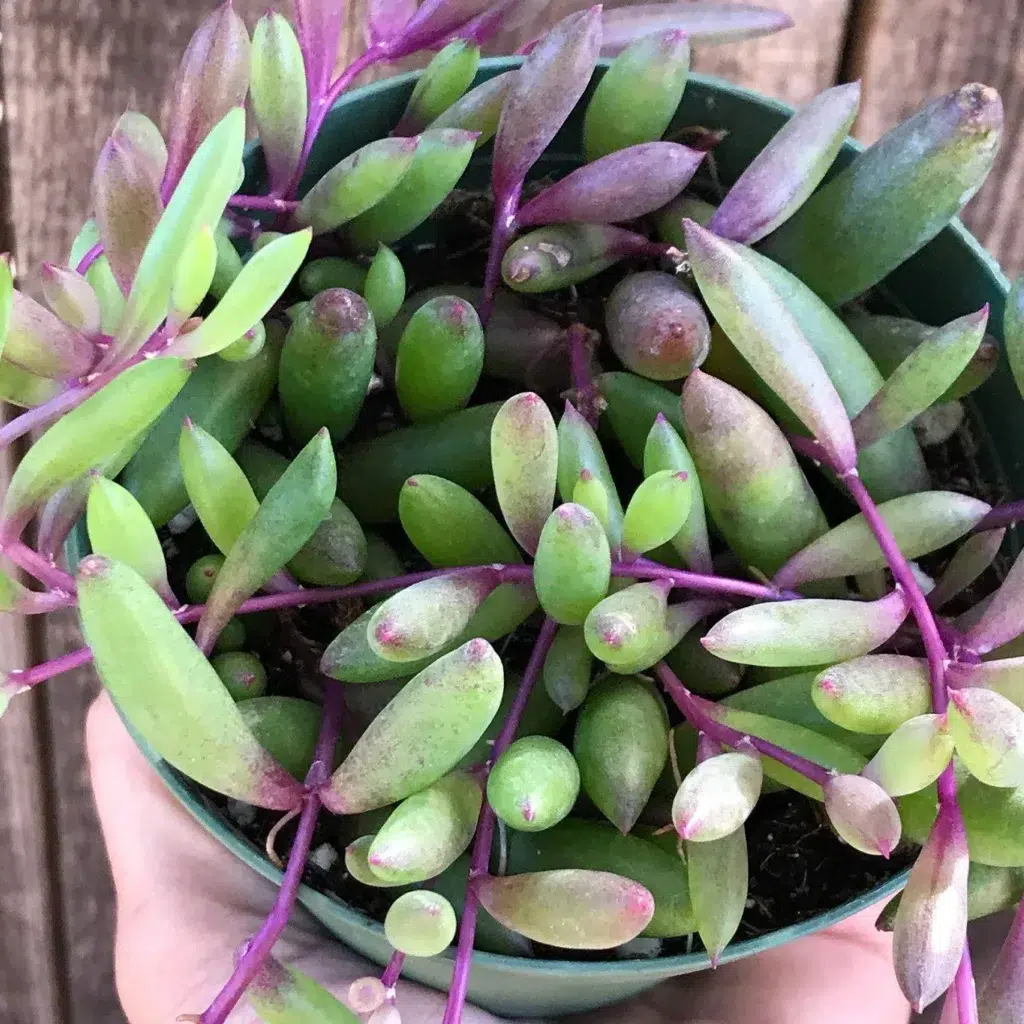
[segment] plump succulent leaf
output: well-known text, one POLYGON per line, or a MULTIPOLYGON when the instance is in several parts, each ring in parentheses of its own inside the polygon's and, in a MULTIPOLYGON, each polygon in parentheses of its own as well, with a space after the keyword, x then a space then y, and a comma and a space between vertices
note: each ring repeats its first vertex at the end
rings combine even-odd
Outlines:
POLYGON ((609 949, 633 939, 647 927, 654 915, 654 899, 649 891, 637 882, 609 872, 581 869, 564 869, 481 879, 477 893, 484 908, 502 924, 534 940, 565 949, 609 949))
POLYGON ((610 581, 611 555, 604 528, 595 515, 581 505, 569 503, 559 506, 548 518, 540 535, 534 566, 534 584, 538 599, 547 614, 563 625, 580 626, 593 608, 607 593, 610 581))
POLYGON ((552 701, 563 711, 567 713, 576 709, 583 703, 591 684, 593 658, 586 643, 583 630, 578 626, 563 626, 559 628, 546 658, 542 671, 542 683, 552 701))
POLYGON ((832 306, 839 306, 870 288, 937 234, 978 190, 992 165, 1002 133, 1003 107, 996 91, 977 83, 962 87, 926 105, 853 160, 812 197, 767 243, 767 252, 802 279, 832 306), (841 247, 830 244, 839 237, 847 240, 841 247))
MULTIPOLYGON (((235 699, 244 722, 263 747, 269 752, 297 779, 305 779, 314 760, 323 711, 318 704, 298 698, 278 695, 248 696, 242 702, 235 699)), ((233 651, 219 655, 218 659, 239 657, 243 652, 233 651)))
POLYGON ((967 912, 967 888, 969 863, 966 837, 958 815, 942 814, 934 826, 912 869, 895 921, 893 955, 897 978, 904 994, 918 1013, 940 997, 952 984, 966 940, 967 912))
POLYGON ((395 135, 410 135, 423 130, 450 108, 463 95, 473 82, 479 65, 480 55, 479 47, 462 39, 455 39, 437 52, 417 80, 404 112, 394 130, 395 135))
POLYGON ((763 774, 759 757, 746 751, 722 753, 702 761, 684 779, 672 803, 672 822, 681 839, 694 842, 710 842, 724 838, 742 827, 760 797, 763 774))
POLYGON ((487 800, 497 816, 510 827, 518 831, 535 832, 551 828, 568 815, 577 800, 580 784, 579 770, 571 751, 550 737, 533 736, 517 740, 505 751, 492 768, 487 782, 487 800))
MULTIPOLYGON (((918 558, 948 545, 971 531, 990 510, 991 506, 975 498, 952 491, 927 491, 892 499, 879 506, 879 512, 895 537, 900 549, 907 558, 918 558)), ((886 567, 886 560, 864 517, 858 514, 830 531, 793 556, 774 578, 778 586, 790 588, 815 580, 862 574, 886 567)))
POLYGON ((466 770, 452 772, 425 789, 407 798, 398 805, 378 832, 369 848, 367 863, 374 875, 390 884, 412 884, 432 878, 444 871, 465 851, 473 838, 482 801, 481 783, 466 770))
POLYGON ((217 270, 218 250, 214 232, 208 225, 202 225, 188 244, 176 271, 172 284, 169 307, 169 318, 176 324, 184 324, 199 307, 210 291, 217 270))
POLYGON ((132 569, 99 556, 90 556, 80 564, 77 580, 81 624, 105 686, 137 733, 163 758, 196 781, 226 795, 269 809, 291 809, 299 804, 303 792, 298 782, 257 742, 216 673, 153 589, 132 569))
POLYGON ((510 398, 500 409, 491 427, 491 454, 497 498, 506 522, 512 534, 530 555, 536 552, 542 530, 551 512, 557 481, 559 440, 556 427, 548 407, 538 395, 528 392, 510 398))
POLYGON ((1014 281, 1006 303, 1003 322, 1004 342, 1010 367, 1020 393, 1024 396, 1024 276, 1020 276, 1014 281))
POLYGON ((1024 1016, 1024 978, 1022 970, 1024 960, 1021 956, 1021 949, 1024 942, 1024 911, 1018 909, 1014 921, 988 978, 980 990, 978 1002, 979 1019, 989 1024, 1010 1024, 1024 1016))
POLYGON ((980 686, 997 693, 1009 700, 1019 708, 1024 709, 1024 658, 1009 658, 986 661, 978 664, 964 664, 957 662, 950 664, 947 671, 947 682, 952 687, 980 686))
POLYGON ((725 238, 751 246, 773 231, 799 208, 814 191, 829 169, 856 118, 860 97, 860 84, 855 82, 826 90, 797 111, 756 156, 726 195, 708 224, 708 229, 725 238))
POLYGON ((329 514, 336 486, 335 458, 325 429, 303 449, 268 493, 256 514, 246 525, 226 556, 225 564, 218 574, 197 630, 197 641, 204 650, 210 650, 224 627, 241 604, 253 594, 298 553, 329 514))
POLYGON ((728 835, 713 842, 686 843, 686 868, 698 933, 714 963, 736 933, 746 907, 748 888, 748 860, 745 830, 741 827, 728 835))
POLYGON ((930 679, 926 663, 921 659, 900 655, 868 655, 835 665, 817 675, 814 680, 812 694, 815 705, 824 717, 845 729, 861 733, 887 735, 915 717, 926 714, 931 708, 930 679))
POLYGON ((965 642, 969 647, 983 654, 1001 646, 1024 632, 1024 555, 1019 555, 1000 586, 985 608, 980 618, 968 632, 965 642))
POLYGON ((692 221, 685 225, 690 260, 700 289, 718 323, 751 366, 814 435, 837 467, 851 468, 856 465, 856 450, 848 416, 838 392, 794 317, 744 247, 717 237, 692 221))
POLYGON ((954 744, 946 719, 941 715, 923 714, 903 722, 889 737, 861 774, 877 783, 893 798, 916 792, 932 784, 947 766, 953 754, 954 744))
POLYGON ((236 703, 261 698, 267 693, 267 672, 257 656, 249 652, 234 651, 221 653, 210 662, 236 703))
POLYGON ((940 609, 974 582, 993 562, 998 554, 1005 536, 1005 529, 994 529, 975 534, 966 538, 954 554, 937 580, 934 587, 927 595, 929 605, 934 609, 940 609))
POLYGON ((825 664, 859 657, 872 651, 894 634, 908 613, 908 605, 902 593, 897 590, 873 603, 824 599, 807 599, 752 606, 731 613, 717 623, 704 638, 704 646, 718 657, 747 664, 782 667, 825 664))
POLYGON ((175 604, 175 599, 167 578, 167 568, 161 543, 149 518, 133 496, 123 487, 98 474, 91 482, 86 510, 86 524, 92 552, 123 563, 133 569, 163 598, 175 604))
POLYGON ((612 823, 625 835, 632 829, 645 805, 666 763, 668 752, 668 721, 662 702, 648 685, 636 678, 612 677, 594 687, 588 695, 577 720, 573 750, 580 772, 583 790, 612 823))
POLYGON ((405 300, 406 294, 406 276, 400 258, 389 248, 381 243, 365 276, 365 280, 361 288, 354 289, 361 291, 374 317, 374 321, 378 328, 384 327, 394 319, 405 300))
POLYGON ((587 105, 583 128, 583 149, 585 158, 590 161, 630 146, 657 140, 663 136, 682 98, 690 67, 690 47, 686 32, 674 28, 644 35, 626 47, 606 70, 587 105))
POLYGON ((642 554, 669 542, 679 533, 688 518, 693 499, 693 486, 686 471, 663 470, 647 476, 634 493, 625 512, 622 537, 624 549, 635 554, 642 554))
POLYGON ((883 788, 870 778, 856 775, 837 774, 824 784, 823 789, 826 812, 833 827, 843 840, 863 853, 888 857, 898 844, 901 833, 901 821, 895 804, 883 788))
POLYGON ((290 966, 281 963, 272 957, 268 957, 247 990, 246 997, 251 1007, 265 1024, 359 1024, 359 1018, 326 989, 307 975, 290 966))
POLYGON ((410 956, 425 957, 436 956, 445 950, 455 937, 457 922, 454 909, 446 898, 436 893, 422 890, 403 894, 398 897, 389 909, 383 926, 388 940, 395 949, 410 956))
POLYGON ((46 378, 67 379, 85 376, 92 368, 97 359, 97 350, 88 338, 23 292, 15 291, 9 300, 8 323, 4 338, 3 352, 4 360, 22 370, 46 378))
POLYGON ((456 129, 468 131, 476 135, 475 148, 479 148, 492 139, 496 133, 502 109, 516 72, 510 71, 489 79, 471 89, 439 115, 428 127, 432 129, 456 129))
POLYGON ((252 40, 250 98, 261 147, 269 170, 272 189, 286 187, 298 167, 306 130, 308 99, 305 63, 299 40, 287 18, 276 12, 269 12, 257 22, 252 40))
POLYGON ((119 375, 96 394, 53 424, 31 448, 19 465, 8 488, 3 507, 3 518, 7 520, 23 515, 67 484, 77 479, 93 467, 113 457, 124 447, 125 439, 139 436, 159 415, 186 383, 190 370, 178 359, 154 359, 139 364, 119 375))
POLYGON ((1000 694, 981 686, 950 690, 949 727, 958 755, 971 774, 987 785, 1014 788, 1024 784, 1024 712, 1008 699, 1000 694))
POLYGON ((352 814, 389 805, 427 787, 451 770, 470 749, 494 717, 503 693, 503 671, 500 659, 485 640, 475 638, 447 656, 440 657, 411 680, 371 723, 333 776, 323 795, 325 805, 336 813, 352 814))
MULTIPOLYGON (((102 313, 99 300, 94 289, 87 279, 76 271, 44 262, 41 272, 41 283, 45 301, 52 311, 67 325, 88 335, 100 331, 102 313)), ((7 284, 0 284, 3 294, 3 319, 0 323, 0 337, 6 337, 9 328, 13 295, 9 293, 7 284)))
MULTIPOLYGON (((338 5, 320 0, 294 0, 295 25, 303 54, 310 96, 316 98, 324 96, 333 77, 339 49, 344 13, 338 5)), ((389 6, 405 9, 396 3, 389 6)))

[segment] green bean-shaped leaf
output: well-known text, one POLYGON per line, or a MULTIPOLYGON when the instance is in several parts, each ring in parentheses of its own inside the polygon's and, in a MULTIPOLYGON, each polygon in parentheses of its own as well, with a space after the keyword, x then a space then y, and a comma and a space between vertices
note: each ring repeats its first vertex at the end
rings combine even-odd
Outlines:
POLYGON ((903 722, 888 738, 863 771, 863 776, 877 783, 893 798, 916 792, 934 783, 950 761, 954 750, 954 741, 945 717, 933 714, 923 714, 903 722))
MULTIPOLYGON (((99 331, 101 323, 101 309, 97 295, 87 279, 73 270, 44 262, 41 273, 41 280, 44 297, 48 306, 63 322, 76 330, 89 334, 99 331)), ((4 299, 5 308, 4 317, 10 318, 13 294, 4 299)), ((5 337, 9 326, 9 320, 4 320, 1 336, 5 337)), ((0 269, 0 282, 4 273, 0 269)), ((0 288, 6 287, 0 283, 0 288)))
POLYGON ((480 58, 480 47, 461 39, 455 39, 437 53, 431 60, 418 79, 402 116, 394 130, 394 135, 410 135, 423 130, 455 103, 469 87, 475 78, 480 58))
POLYGON ((984 654, 1024 633, 1024 555, 1019 555, 979 619, 968 632, 966 642, 970 648, 984 654))
MULTIPOLYGON (((262 696, 252 695, 240 702, 239 709, 243 719, 258 741, 297 779, 304 779, 314 760, 323 712, 320 706, 310 701, 280 695, 262 696)), ((239 658, 243 653, 235 651, 219 655, 215 662, 228 658, 239 658)))
POLYGON ((535 558, 534 583, 539 601, 547 614, 559 622, 568 625, 581 625, 591 610, 607 593, 610 580, 611 555, 604 529, 598 519, 587 509, 577 504, 567 503, 558 507, 547 520, 542 531, 535 558))
POLYGON ((808 599, 751 606, 731 613, 717 623, 704 638, 704 646, 721 659, 748 664, 783 667, 788 666, 817 665, 856 658, 877 648, 894 634, 908 613, 908 605, 902 593, 898 590, 877 601, 863 602, 822 599, 808 599))
POLYGON ((928 104, 862 153, 818 191, 767 243, 767 252, 802 279, 832 306, 839 306, 870 288, 943 229, 980 187, 992 165, 1002 133, 1003 105, 994 89, 977 83, 964 86, 928 104), (830 244, 843 237, 844 245, 830 244))
POLYGON ((376 835, 369 849, 368 864, 374 874, 388 884, 411 884, 433 878, 451 866, 470 844, 474 834, 483 796, 480 783, 469 771, 460 770, 451 773, 420 792, 405 799, 391 814, 376 835))
POLYGON ((908 423, 939 400, 958 379, 974 357, 983 339, 988 317, 987 304, 980 312, 958 319, 923 342, 900 364, 877 393, 853 421, 854 435, 860 448, 866 448, 908 423))
POLYGON ((365 277, 365 281, 361 289, 379 330, 393 320, 404 303, 406 295, 406 275, 400 260, 390 248, 381 243, 365 277))
POLYGON ((361 297, 344 289, 330 289, 319 294, 304 306, 294 319, 282 351, 279 375, 279 391, 289 435, 303 443, 325 426, 335 441, 340 441, 350 432, 362 407, 372 373, 376 339, 375 322, 367 304, 361 297))
POLYGON ((167 580, 167 569, 161 543, 149 518, 133 496, 121 486, 97 474, 91 482, 86 510, 87 531, 92 552, 125 564, 137 572, 165 601, 176 602, 167 580))
POLYGON ((466 627, 487 596, 493 592, 498 582, 498 574, 490 569, 479 569, 432 578, 405 588, 378 606, 369 621, 367 628, 370 647, 380 656, 390 660, 403 662, 416 661, 438 653, 466 627))
POLYGON ((472 491, 481 491, 492 483, 490 432, 501 403, 490 403, 469 408, 453 414, 434 424, 421 424, 395 430, 368 441, 351 444, 342 449, 339 457, 340 495, 363 524, 397 522, 399 498, 403 485, 410 476, 420 473, 436 474, 472 491))
POLYGON ((180 433, 186 416, 233 452, 238 446, 265 404, 275 385, 279 348, 269 343, 258 356, 244 363, 230 364, 218 359, 202 359, 178 395, 162 413, 124 470, 121 482, 134 494, 157 527, 162 526, 188 504, 179 458, 180 433))
POLYGON ((699 934, 714 963, 735 935, 746 907, 748 885, 748 861, 745 831, 742 827, 725 837, 714 842, 686 843, 686 867, 694 913, 699 934))
POLYGON ((36 376, 6 362, 0 362, 0 399, 18 407, 29 408, 40 405, 59 394, 65 389, 62 382, 36 376))
POLYGON ((567 748, 550 737, 532 736, 519 739, 509 747, 493 766, 488 778, 487 789, 488 802, 500 819, 517 831, 533 832, 548 829, 566 817, 576 802, 580 783, 579 771, 573 756, 567 748))
POLYGON ((972 584, 993 562, 999 553, 1005 534, 1005 529, 996 529, 974 534, 968 537, 954 554, 937 580, 934 589, 927 594, 929 605, 934 609, 939 609, 972 584))
POLYGON ((1008 699, 1024 711, 1024 658, 1009 658, 985 661, 978 664, 967 664, 956 662, 949 665, 947 679, 950 686, 955 687, 979 686, 995 692, 1008 699))
POLYGON ((306 77, 302 51, 298 39, 287 18, 276 12, 269 12, 257 22, 252 38, 250 89, 251 104, 261 145, 274 187, 287 185, 298 165, 305 136, 308 106, 306 77))
POLYGON ((582 704, 590 688, 593 658, 587 646, 582 628, 575 626, 560 626, 542 668, 542 681, 545 689, 553 702, 563 711, 567 713, 574 710, 582 704))
MULTIPOLYGON (((267 692, 267 673, 262 663, 256 655, 242 651, 223 652, 210 662, 232 697, 237 702, 262 698, 267 692)), ((304 777, 302 772, 295 777, 304 777)), ((291 698, 279 698, 285 700, 291 698)))
POLYGON ((170 300, 170 313, 175 323, 184 323, 198 308, 209 292, 216 272, 218 255, 217 244, 213 230, 207 225, 202 225, 190 241, 177 268, 172 284, 170 300))
POLYGON ((359 294, 363 292, 368 274, 366 268, 351 260, 340 257, 323 257, 308 262, 301 271, 298 277, 299 287, 307 297, 313 298, 321 292, 333 288, 341 288, 359 294))
POLYGON ((528 391, 509 399, 500 409, 491 427, 491 454, 497 498, 506 522, 512 534, 530 555, 536 552, 541 532, 551 512, 557 482, 559 441, 555 423, 547 406, 538 395, 528 391))
POLYGON ((849 774, 837 774, 830 777, 823 785, 825 809, 830 822, 838 835, 848 844, 863 853, 888 858, 899 842, 901 834, 901 821, 895 804, 883 788, 869 777, 849 774))
POLYGON ((1024 396, 1024 276, 1016 278, 1007 298, 1003 321, 1004 339, 1010 368, 1019 390, 1024 396))
POLYGON ((824 717, 845 729, 861 733, 887 735, 909 720, 927 713, 932 705, 927 665, 920 659, 899 655, 869 655, 835 665, 815 676, 812 693, 815 705, 824 717))
POLYGON ((316 235, 331 231, 349 222, 381 202, 408 174, 421 141, 418 136, 413 138, 392 138, 373 141, 344 159, 322 177, 306 195, 295 214, 298 224, 310 226, 316 235))
POLYGON ((429 129, 460 129, 476 134, 475 147, 479 148, 491 140, 496 132, 504 102, 516 71, 509 71, 491 78, 470 90, 441 114, 429 125, 429 129))
POLYGON ((856 467, 856 451, 849 419, 838 392, 799 325, 745 247, 720 239, 690 220, 685 226, 689 257, 702 294, 725 333, 758 374, 815 436, 837 466, 844 469, 856 467))
POLYGON ((474 150, 476 135, 472 132, 454 129, 428 129, 422 133, 406 173, 382 199, 348 224, 347 236, 356 249, 373 251, 379 243, 390 243, 406 236, 428 218, 455 187, 467 166, 474 150))
POLYGON ((686 471, 660 470, 647 477, 634 493, 626 510, 623 525, 623 541, 624 549, 635 554, 642 554, 670 541, 679 533, 689 514, 693 499, 693 487, 686 471))
POLYGON ((658 641, 666 625, 667 600, 672 584, 665 581, 652 581, 634 584, 605 598, 591 610, 586 619, 584 630, 588 645, 594 655, 613 667, 629 665, 644 657, 658 641))
POLYGON ((760 757, 748 752, 728 752, 703 760, 684 778, 672 804, 672 822, 681 839, 694 842, 711 842, 724 838, 742 827, 760 797, 763 775, 760 757))
POLYGON ((456 934, 457 921, 454 909, 449 901, 438 893, 422 890, 418 890, 400 895, 388 910, 384 923, 385 936, 397 952, 407 955, 421 957, 431 957, 439 955, 450 945, 456 934))
POLYGON ((601 442, 593 428, 568 400, 558 426, 558 490, 563 502, 575 501, 575 493, 583 472, 589 473, 603 488, 607 503, 607 520, 604 524, 610 546, 617 552, 621 544, 623 511, 616 484, 609 467, 601 442))
POLYGON ((320 984, 293 967, 283 964, 269 956, 248 988, 246 998, 264 1024, 359 1024, 359 1018, 320 984))
POLYGON ((689 934, 696 928, 685 871, 676 853, 635 835, 622 835, 608 823, 570 818, 543 832, 513 835, 509 844, 509 870, 513 875, 522 872, 582 868, 611 872, 633 880, 644 886, 655 898, 655 914, 641 935, 653 937, 674 937, 689 934))
POLYGON ((113 456, 123 448, 126 438, 137 436, 156 419, 187 382, 190 370, 178 359, 153 359, 137 365, 118 376, 97 393, 59 420, 34 444, 20 464, 8 488, 3 507, 3 520, 22 516, 62 487, 113 456))
MULTIPOLYGON (((843 314, 843 321, 857 339, 884 376, 890 376, 914 350, 955 324, 959 330, 963 328, 963 317, 942 327, 934 327, 907 318, 871 314, 858 310, 843 314)), ((999 362, 1001 344, 992 336, 986 333, 972 358, 956 380, 938 399, 938 403, 951 402, 962 398, 982 385, 994 372, 999 362)))
POLYGON ((216 298, 222 298, 241 272, 243 265, 241 258, 230 237, 224 219, 214 229, 214 240, 217 251, 217 259, 213 279, 210 285, 210 293, 216 298))
POLYGON ((261 249, 251 258, 215 308, 197 329, 179 337, 170 347, 170 351, 186 358, 198 358, 218 353, 258 324, 285 291, 305 257, 311 238, 311 232, 302 231, 280 237, 261 249))
POLYGON ((503 671, 499 657, 485 640, 474 639, 450 654, 440 657, 411 680, 371 723, 333 777, 323 796, 325 805, 336 813, 352 814, 383 807, 416 793, 440 779, 469 751, 491 721, 502 699, 503 671))
POLYGON ((221 552, 226 556, 245 528, 258 512, 259 501, 244 473, 224 446, 200 427, 186 420, 181 436, 179 452, 183 478, 189 498, 207 534, 221 552))
POLYGON ((712 571, 710 548, 703 494, 694 461, 676 430, 664 415, 659 413, 646 440, 643 455, 643 470, 647 478, 666 469, 686 474, 692 497, 687 515, 680 529, 670 540, 672 547, 686 560, 686 564, 694 571, 707 573, 712 571))
MULTIPOLYGON (((953 491, 928 491, 893 499, 879 506, 879 511, 896 538, 901 550, 907 558, 916 558, 942 548, 968 533, 991 509, 987 503, 953 491)), ((863 516, 858 514, 811 543, 787 562, 775 577, 778 586, 789 588, 814 580, 861 574, 886 567, 887 562, 863 516)))
POLYGON ((89 339, 26 294, 16 290, 12 295, 3 353, 4 360, 23 370, 42 377, 64 379, 84 376, 91 370, 97 358, 97 350, 89 339))
POLYGON ((403 330, 398 347, 395 371, 397 396, 406 415, 414 422, 436 420, 467 405, 480 377, 484 362, 484 335, 482 325, 474 307, 464 299, 454 296, 437 296, 418 308, 403 330))
POLYGON ((708 513, 732 549, 745 563, 769 574, 777 571, 790 556, 827 531, 827 520, 784 435, 771 418, 745 394, 702 371, 695 371, 683 386, 681 407, 685 425, 687 446, 695 460, 708 513))
POLYGON ((680 103, 688 76, 690 63, 689 42, 684 30, 671 29, 642 36, 622 51, 605 71, 587 106, 583 127, 583 149, 586 160, 590 161, 628 146, 660 139, 665 132, 680 103))
POLYGON ((242 602, 251 596, 294 557, 329 514, 336 483, 335 460, 328 435, 325 429, 310 441, 268 493, 255 516, 245 527, 226 556, 225 564, 218 574, 197 631, 197 641, 204 650, 210 650, 224 627, 242 602))
POLYGON ((607 818, 625 835, 632 829, 649 798, 667 760, 669 736, 667 715, 660 699, 650 686, 639 679, 616 676, 603 681, 591 690, 579 714, 575 732, 573 749, 580 771, 582 788, 607 818))
MULTIPOLYGON (((139 262, 122 320, 112 346, 112 354, 124 355, 139 350, 165 316, 178 263, 196 232, 204 225, 214 226, 219 220, 230 196, 235 190, 245 136, 245 116, 242 108, 234 108, 217 124, 195 152, 151 236, 139 262)), ((234 340, 240 332, 236 332, 226 343, 234 340)))
POLYGON ((949 727, 958 755, 971 774, 987 785, 1014 788, 1024 784, 1024 712, 1004 696, 981 686, 950 690, 949 727))
MULTIPOLYGON (((85 274, 86 279, 93 288, 100 303, 101 313, 101 329, 105 333, 113 335, 116 331, 126 304, 125 296, 116 280, 107 257, 101 254, 92 264, 85 274)), ((85 255, 101 240, 96 220, 87 220, 73 242, 69 255, 68 264, 73 267, 78 267, 85 255)))
POLYGON ((101 678, 129 722, 159 755, 192 779, 228 796, 271 809, 290 809, 300 804, 302 787, 259 745, 215 672, 154 590, 129 567, 92 555, 79 566, 77 585, 81 623, 101 678))
POLYGON ((638 883, 616 874, 584 869, 564 869, 501 877, 487 876, 481 879, 478 894, 481 904, 495 918, 507 927, 534 940, 564 949, 609 949, 633 939, 647 927, 654 914, 654 899, 649 891, 638 883))
POLYGON ((714 234, 751 246, 773 231, 799 208, 814 191, 830 167, 856 118, 860 97, 860 84, 855 82, 826 90, 797 111, 751 162, 726 195, 707 226, 714 234))

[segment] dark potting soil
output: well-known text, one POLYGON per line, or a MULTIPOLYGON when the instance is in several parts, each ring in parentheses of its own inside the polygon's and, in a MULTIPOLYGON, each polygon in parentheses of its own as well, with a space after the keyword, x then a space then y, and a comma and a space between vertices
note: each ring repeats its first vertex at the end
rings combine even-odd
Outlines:
MULTIPOLYGON (((746 824, 750 877, 746 911, 736 939, 753 938, 818 916, 868 892, 911 865, 915 851, 902 845, 888 861, 859 853, 837 839, 818 803, 786 790, 764 796, 746 824)), ((360 600, 342 604, 247 617, 247 648, 258 651, 268 671, 269 693, 320 699, 323 690, 316 671, 325 646, 366 607, 360 600)), ((456 191, 432 222, 432 236, 401 250, 411 294, 425 287, 455 283, 481 285, 493 205, 487 195, 456 191)), ((394 895, 355 883, 344 872, 344 847, 359 834, 356 821, 321 814, 304 880, 312 887, 333 895, 381 920, 394 895)), ((1004 499, 1003 487, 979 458, 974 424, 969 416, 948 442, 924 450, 936 487, 960 491, 994 502, 1004 499)), ((603 301, 617 281, 630 271, 657 267, 651 260, 629 260, 576 287, 553 293, 520 297, 523 303, 564 325, 579 321, 599 331, 603 324, 603 301)), ((184 779, 189 788, 257 852, 263 852, 267 836, 280 815, 235 803, 184 779)), ((200 528, 165 536, 173 586, 182 593, 184 575, 192 561, 210 550, 200 528)), ((387 391, 379 387, 370 394, 354 436, 366 436, 402 423, 400 411, 387 391)), ((522 672, 539 623, 535 617, 498 648, 508 669, 522 672)), ((817 472, 807 470, 833 522, 852 514, 850 506, 817 472)), ((426 567, 398 528, 380 530, 413 571, 426 567)), ((992 588, 1001 576, 999 562, 950 611, 959 613, 992 588)), ((640 479, 613 443, 606 448, 614 473, 627 487, 640 479)), ((509 396, 510 385, 484 379, 473 401, 489 401, 509 396)), ((666 954, 689 952, 696 940, 667 940, 659 949, 666 954)), ((936 573, 949 556, 948 550, 921 560, 925 572, 936 573)), ((342 252, 334 240, 322 238, 315 240, 316 256, 342 252)), ((285 857, 295 829, 289 824, 277 838, 276 850, 285 857)), ((878 311, 899 312, 882 295, 870 297, 869 307, 878 311)), ((342 732, 352 742, 360 726, 357 715, 348 715, 342 732)), ((259 434, 262 441, 280 447, 280 436, 272 426, 259 434)), ((372 692, 377 686, 348 686, 354 698, 372 692)), ((616 369, 614 356, 605 349, 600 353, 605 369, 616 369)), ((704 181, 697 191, 712 197, 717 189, 714 181, 704 181)), ((572 715, 562 737, 572 739, 572 715)), ((282 307, 301 297, 289 294, 282 307)))

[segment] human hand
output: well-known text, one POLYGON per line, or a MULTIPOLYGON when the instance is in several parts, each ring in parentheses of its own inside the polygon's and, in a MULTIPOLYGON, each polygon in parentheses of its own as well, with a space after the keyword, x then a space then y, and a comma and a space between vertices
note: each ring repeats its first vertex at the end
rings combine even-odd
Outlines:
MULTIPOLYGON (((181 1014, 198 1013, 210 1003, 231 971, 233 951, 258 930, 276 895, 275 887, 239 861, 179 805, 133 743, 105 693, 91 707, 87 724, 87 745, 92 783, 116 888, 117 908, 115 963, 118 992, 130 1024, 168 1024, 181 1014)), ((759 1024, 906 1024, 910 1013, 892 975, 890 938, 873 930, 874 908, 830 930, 719 969, 665 984, 632 1002, 576 1018, 577 1024, 737 1024, 755 1021, 759 1024)), ((275 956, 303 971, 343 998, 353 979, 380 971, 324 934, 305 912, 298 910, 275 950, 275 956)), ((404 981, 398 987, 398 1005, 405 1024, 441 1024, 445 995, 404 981)), ((503 1024, 498 1017, 467 1007, 463 1024, 503 1024)), ((259 1020, 243 1001, 230 1018, 231 1024, 255 1024, 259 1020)))

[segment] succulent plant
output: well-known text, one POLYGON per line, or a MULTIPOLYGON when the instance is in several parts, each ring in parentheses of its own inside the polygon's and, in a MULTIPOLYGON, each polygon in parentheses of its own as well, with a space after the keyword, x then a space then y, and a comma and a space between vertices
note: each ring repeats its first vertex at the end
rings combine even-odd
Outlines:
MULTIPOLYGON (((985 307, 936 326, 895 317, 874 286, 944 227, 983 182, 1001 138, 1001 101, 987 86, 969 85, 933 102, 826 179, 858 108, 857 86, 832 88, 794 114, 723 196, 701 176, 715 151, 664 140, 685 88, 691 47, 785 28, 785 17, 745 5, 667 4, 576 11, 528 46, 521 68, 476 83, 481 45, 531 12, 516 0, 371 2, 367 51, 334 78, 341 14, 336 0, 295 0, 295 22, 270 12, 250 36, 228 1, 204 22, 183 58, 166 142, 153 122, 131 111, 118 121, 96 164, 92 210, 67 265, 44 268, 43 304, 16 290, 9 261, 0 262, 3 397, 26 410, 0 429, 0 446, 43 428, 16 471, 0 509, 0 551, 36 583, 2 577, 3 610, 31 614, 77 606, 88 647, 3 678, 3 701, 90 660, 136 733, 188 780, 297 824, 276 906, 201 1021, 221 1024, 244 994, 266 1022, 400 1022, 393 992, 406 956, 435 956, 459 936, 445 1024, 461 1021, 475 946, 536 954, 538 946, 591 950, 698 934, 714 963, 737 934, 748 898, 747 820, 772 787, 818 802, 839 842, 872 856, 922 846, 892 924, 899 984, 918 1010, 951 990, 960 1022, 977 1021, 965 922, 1019 900, 1024 859, 1024 661, 1010 645, 1024 634, 1024 557, 980 600, 1007 529, 1024 511, 934 486, 910 426, 938 403, 958 402, 983 383, 1000 359, 985 307), (271 953, 293 906, 320 813, 355 819, 344 859, 351 892, 396 889, 382 924, 395 952, 382 977, 357 980, 343 1003, 271 953), (424 50, 436 51, 389 136, 309 162, 329 109, 362 69, 424 50), (477 148, 493 140, 491 197, 473 196, 479 258, 463 278, 437 287, 420 241, 459 216, 458 185, 477 148), (584 162, 556 181, 527 178, 572 111, 582 105, 584 162), (91 551, 71 574, 59 565, 60 547, 83 515, 91 551), (263 175, 242 168, 247 96, 266 158, 263 175), (269 664, 286 633, 304 656, 269 664), (600 53, 617 55, 587 98, 600 53)), ((988 1021, 1019 1019, 1024 909, 980 1001, 988 1021)), ((1024 391, 1024 279, 1010 293, 1002 329, 1009 365, 1024 391)))

